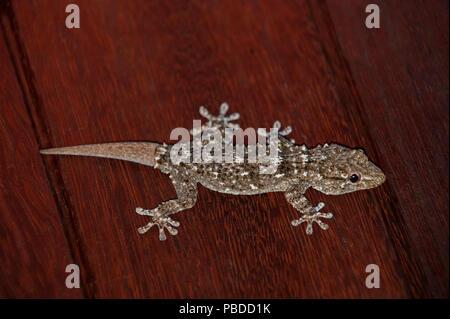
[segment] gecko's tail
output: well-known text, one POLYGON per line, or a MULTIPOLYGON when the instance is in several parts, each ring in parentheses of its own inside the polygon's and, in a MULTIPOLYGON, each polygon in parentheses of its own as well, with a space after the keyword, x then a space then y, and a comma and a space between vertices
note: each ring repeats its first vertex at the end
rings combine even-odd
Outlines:
POLYGON ((150 142, 119 142, 115 143, 91 144, 57 148, 53 148, 40 150, 40 154, 66 155, 87 156, 107 158, 129 161, 149 166, 155 166, 155 158, 157 149, 161 144, 150 142))

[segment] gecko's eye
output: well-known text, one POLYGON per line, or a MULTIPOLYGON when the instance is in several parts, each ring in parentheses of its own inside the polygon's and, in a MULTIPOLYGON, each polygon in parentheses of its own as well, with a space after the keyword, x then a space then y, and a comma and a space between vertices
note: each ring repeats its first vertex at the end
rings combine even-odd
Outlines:
POLYGON ((352 174, 350 177, 350 181, 353 183, 355 183, 359 180, 359 176, 356 174, 352 174))

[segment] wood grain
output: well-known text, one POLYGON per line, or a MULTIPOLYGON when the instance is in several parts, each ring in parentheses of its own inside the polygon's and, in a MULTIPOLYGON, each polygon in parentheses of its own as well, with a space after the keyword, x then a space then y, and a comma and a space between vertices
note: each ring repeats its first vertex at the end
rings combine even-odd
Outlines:
MULTIPOLYGON (((0 150, 0 248, 1 271, 0 276, 0 297, 5 298, 78 298, 83 296, 83 291, 79 289, 67 289, 65 283, 66 276, 65 269, 68 264, 74 263, 72 248, 64 228, 67 226, 58 213, 57 204, 46 174, 46 167, 38 153, 40 141, 30 117, 27 102, 21 91, 22 84, 17 80, 18 67, 11 63, 10 52, 16 52, 13 43, 6 43, 3 36, 0 39, 0 99, 1 103, 0 132, 1 139, 0 150)), ((3 32, 12 32, 3 10, 0 19, 3 32)))
POLYGON ((449 100, 448 73, 448 1, 403 1, 381 2, 380 9, 383 15, 383 27, 375 32, 368 32, 358 26, 358 21, 363 21, 365 1, 327 1, 343 53, 348 61, 356 88, 360 95, 363 116, 362 123, 371 128, 371 135, 376 148, 381 155, 380 162, 390 178, 390 182, 385 188, 389 193, 391 203, 385 203, 389 208, 386 223, 398 251, 400 260, 414 297, 436 297, 448 295, 448 250, 449 246, 448 231, 448 127, 449 100))
MULTIPOLYGON (((80 0, 81 30, 65 29, 65 3, 48 0, 5 1, 2 8, 2 26, 5 42, 11 44, 1 60, 18 67, 8 83, 15 83, 19 102, 24 95, 28 108, 24 125, 30 136, 20 145, 35 145, 23 160, 41 161, 36 148, 131 140, 168 141, 174 127, 190 127, 200 105, 218 110, 219 102, 228 101, 232 111, 241 112, 241 127, 268 127, 277 119, 294 127, 293 138, 310 146, 332 141, 361 148, 388 174, 387 182, 378 189, 332 197, 313 191, 307 193, 312 202, 325 201, 327 210, 336 213, 328 231, 309 236, 289 224, 299 214, 285 202, 283 194, 236 196, 214 193, 200 186, 197 206, 175 217, 181 222, 180 235, 160 243, 154 230, 141 237, 135 229, 148 221, 134 212, 135 206, 150 208, 176 195, 167 176, 138 164, 95 158, 47 157, 32 172, 49 185, 50 199, 41 198, 35 216, 44 213, 45 205, 53 201, 54 209, 45 211, 59 228, 75 263, 81 266, 83 290, 79 294, 89 298, 386 298, 448 297, 448 31, 435 32, 448 25, 448 15, 434 11, 445 6, 445 1, 424 1, 424 10, 414 11, 415 2, 383 2, 382 9, 386 29, 366 30, 363 1, 130 1, 80 0), (380 265, 381 289, 365 288, 365 266, 374 263, 380 265), (419 27, 410 27, 415 20, 422 21, 419 27)), ((41 296, 72 296, 69 290, 61 291, 50 267, 41 279, 50 286, 41 296)), ((1 218, 15 241, 14 216, 18 203, 3 207, 1 218)), ((30 174, 9 156, 2 160, 12 166, 8 179, 30 174)), ((2 280, 1 296, 26 296, 9 281, 2 280)), ((12 264, 21 262, 23 255, 5 248, 4 257, 12 264)), ((36 256, 41 245, 25 248, 23 253, 35 256, 30 262, 50 263, 36 256)), ((4 112, 9 122, 16 123, 13 110, 4 112)), ((13 146, 21 137, 6 135, 13 146)), ((20 194, 17 186, 10 188, 9 194, 20 194)), ((55 255, 59 264, 67 261, 55 255)), ((10 277, 20 278, 19 270, 10 277)), ((54 246, 55 254, 64 251, 54 246)))

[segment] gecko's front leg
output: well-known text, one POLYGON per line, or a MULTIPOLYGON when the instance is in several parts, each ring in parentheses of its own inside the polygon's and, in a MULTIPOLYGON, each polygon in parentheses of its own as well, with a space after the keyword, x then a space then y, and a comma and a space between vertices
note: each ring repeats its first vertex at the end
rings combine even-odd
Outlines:
POLYGON ((195 204, 198 192, 196 184, 184 179, 171 178, 177 194, 178 198, 166 201, 155 208, 150 210, 140 208, 136 208, 136 212, 141 215, 152 216, 152 221, 146 225, 138 229, 139 234, 143 234, 156 224, 159 231, 159 238, 161 241, 166 240, 165 230, 166 228, 171 235, 178 235, 178 230, 174 227, 178 227, 181 224, 168 216, 183 210, 192 208, 195 204))
POLYGON ((300 185, 294 186, 286 192, 285 191, 285 196, 287 200, 292 206, 303 214, 300 218, 292 221, 292 226, 297 226, 305 222, 307 223, 306 232, 310 236, 313 232, 313 228, 312 224, 315 222, 324 230, 328 230, 328 225, 322 222, 319 218, 324 218, 329 219, 333 217, 333 213, 324 213, 318 212, 324 207, 324 203, 320 202, 315 208, 304 195, 307 187, 300 185))

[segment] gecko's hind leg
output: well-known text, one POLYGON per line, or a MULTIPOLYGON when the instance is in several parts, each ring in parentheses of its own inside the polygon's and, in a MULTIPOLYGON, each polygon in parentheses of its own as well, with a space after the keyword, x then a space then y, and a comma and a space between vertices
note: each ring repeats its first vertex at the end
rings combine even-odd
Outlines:
POLYGON ((321 221, 320 218, 329 219, 333 217, 333 213, 323 213, 319 211, 324 207, 324 203, 320 202, 316 207, 313 207, 309 201, 304 195, 307 187, 301 185, 298 187, 294 187, 289 190, 285 193, 285 197, 292 206, 303 214, 300 218, 296 219, 291 222, 293 226, 297 226, 303 223, 307 222, 306 233, 310 236, 313 232, 313 222, 317 223, 321 229, 326 230, 328 229, 328 225, 321 221))
POLYGON ((150 210, 140 208, 136 208, 136 212, 141 215, 152 217, 152 221, 137 230, 140 234, 144 234, 155 225, 158 227, 159 233, 159 239, 162 241, 167 239, 165 232, 165 228, 172 235, 177 235, 179 231, 175 228, 181 224, 168 216, 183 210, 191 208, 195 205, 197 194, 197 185, 183 180, 178 180, 172 179, 173 183, 178 196, 178 198, 166 201, 155 208, 150 210))
POLYGON ((156 208, 151 210, 147 210, 140 208, 136 208, 136 212, 141 215, 152 216, 152 221, 146 225, 139 228, 138 227, 138 231, 141 235, 145 233, 151 228, 155 225, 158 227, 159 233, 159 240, 166 240, 165 230, 166 228, 171 235, 178 235, 178 230, 174 227, 178 227, 180 224, 179 222, 172 219, 162 212, 162 204, 156 208))
POLYGON ((211 128, 223 129, 228 128, 232 128, 236 129, 240 127, 238 123, 232 123, 230 122, 240 119, 240 113, 233 113, 227 116, 226 114, 229 108, 229 104, 225 102, 220 105, 219 115, 216 116, 211 114, 203 105, 199 109, 199 113, 209 121, 199 129, 190 130, 194 136, 198 134, 211 128))

